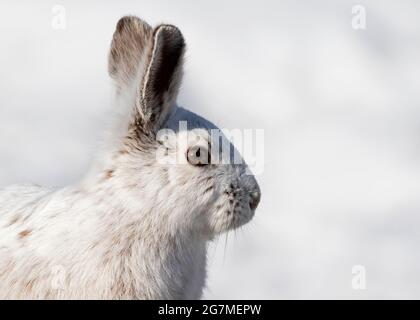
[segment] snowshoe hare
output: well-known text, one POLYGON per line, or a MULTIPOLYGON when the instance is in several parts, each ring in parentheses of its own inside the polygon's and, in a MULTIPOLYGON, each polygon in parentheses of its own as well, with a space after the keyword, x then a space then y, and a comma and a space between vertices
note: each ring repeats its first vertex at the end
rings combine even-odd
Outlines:
POLYGON ((216 127, 206 120, 176 105, 175 101, 181 80, 185 42, 179 30, 173 25, 160 25, 154 29, 137 17, 123 17, 117 24, 109 55, 109 74, 115 83, 116 93, 115 107, 122 115, 117 132, 112 135, 107 151, 95 171, 78 184, 60 189, 49 189, 31 185, 11 186, 0 191, 0 298, 15 299, 197 299, 201 297, 206 277, 206 251, 208 243, 216 236, 245 224, 252 218, 260 199, 259 186, 245 163, 213 161, 222 147, 212 144, 209 133, 216 127), (187 129, 181 129, 180 123, 187 123, 187 129), (187 143, 179 143, 188 135, 187 143), (194 140, 188 136, 194 132, 194 140))

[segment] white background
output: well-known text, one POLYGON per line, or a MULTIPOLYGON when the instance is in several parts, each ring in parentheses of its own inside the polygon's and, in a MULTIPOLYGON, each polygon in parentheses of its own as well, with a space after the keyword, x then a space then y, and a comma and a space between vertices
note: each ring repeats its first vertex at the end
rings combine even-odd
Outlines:
POLYGON ((112 1, 20 1, 2 0, 0 4, 0 186, 21 182, 33 182, 50 186, 60 186, 78 181, 88 167, 104 130, 112 95, 107 70, 107 52, 116 22, 124 14, 135 14, 154 24, 165 22, 177 25, 183 32, 188 44, 185 81, 179 99, 180 104, 208 118, 223 128, 265 129, 265 171, 258 177, 264 195, 255 219, 236 234, 221 238, 210 250, 209 277, 205 298, 420 298, 420 18, 420 2, 416 1, 247 1, 112 1), (367 14, 367 30, 352 30, 352 6, 364 4, 367 14), (366 266, 366 290, 352 290, 352 268, 355 264, 366 266), (54 4, 64 5, 67 15, 67 29, 56 30, 51 27, 54 4))

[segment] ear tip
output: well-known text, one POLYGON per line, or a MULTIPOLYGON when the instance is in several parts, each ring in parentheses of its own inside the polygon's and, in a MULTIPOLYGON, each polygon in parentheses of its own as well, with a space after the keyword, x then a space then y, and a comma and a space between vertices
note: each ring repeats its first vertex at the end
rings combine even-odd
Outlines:
POLYGON ((158 36, 162 35, 165 39, 176 43, 180 46, 184 47, 185 45, 185 40, 183 35, 179 28, 173 25, 169 24, 162 24, 158 26, 157 26, 154 31, 154 36, 158 36))
POLYGON ((147 29, 151 29, 151 27, 144 21, 138 17, 133 15, 126 15, 119 19, 116 26, 116 32, 122 32, 123 30, 138 27, 136 28, 142 27, 147 29))
POLYGON ((134 23, 138 23, 138 20, 141 20, 137 17, 133 16, 126 15, 128 16, 124 16, 119 19, 116 26, 117 30, 121 30, 122 29, 126 26, 134 23))

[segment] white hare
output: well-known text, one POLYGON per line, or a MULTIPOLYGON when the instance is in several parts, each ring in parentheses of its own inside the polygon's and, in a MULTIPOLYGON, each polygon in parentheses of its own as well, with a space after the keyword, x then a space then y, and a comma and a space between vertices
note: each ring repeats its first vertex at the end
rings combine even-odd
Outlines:
POLYGON ((113 134, 109 148, 94 172, 77 185, 55 190, 29 185, 11 186, 0 191, 0 298, 21 299, 197 299, 201 297, 206 278, 206 247, 214 237, 244 224, 252 218, 260 198, 260 190, 255 178, 248 172, 246 164, 223 163, 215 164, 207 159, 214 155, 209 146, 211 129, 215 128, 211 123, 188 111, 176 106, 175 102, 181 79, 185 44, 181 32, 173 25, 161 25, 153 29, 138 17, 124 17, 118 22, 109 54, 109 72, 116 85, 116 108, 124 115, 117 132, 113 134), (189 142, 180 148, 179 140, 194 131, 196 145, 189 142), (166 135, 165 139, 157 139, 164 128, 172 129, 175 135, 166 135), (188 130, 179 129, 179 121, 187 121, 188 130), (162 149, 165 159, 175 161, 162 161, 158 154, 162 149))

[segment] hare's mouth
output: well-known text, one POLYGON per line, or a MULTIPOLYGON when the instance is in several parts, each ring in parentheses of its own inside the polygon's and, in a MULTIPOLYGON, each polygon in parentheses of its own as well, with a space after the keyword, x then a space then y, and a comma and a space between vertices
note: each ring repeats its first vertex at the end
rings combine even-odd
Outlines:
POLYGON ((246 193, 239 188, 232 188, 233 186, 231 184, 231 189, 225 192, 226 197, 227 197, 226 201, 228 204, 228 208, 226 211, 227 218, 230 222, 229 229, 235 229, 249 222, 254 216, 256 207, 251 206, 249 200, 246 196, 246 193))
POLYGON ((212 226, 215 233, 222 233, 239 228, 249 222, 254 216, 255 210, 251 209, 248 203, 241 201, 228 199, 227 201, 224 201, 224 205, 219 205, 216 207, 216 211, 213 217, 213 221, 212 226))
POLYGON ((254 216, 259 203, 260 202, 261 194, 257 184, 251 184, 251 188, 248 186, 243 187, 238 184, 231 183, 220 195, 215 204, 214 211, 210 218, 212 230, 216 234, 236 229, 248 223, 254 216))
POLYGON ((232 230, 236 229, 244 225, 250 221, 251 221, 255 214, 255 210, 252 210, 248 207, 241 205, 243 204, 237 204, 239 205, 235 206, 232 212, 230 220, 231 220, 229 229, 232 230))

